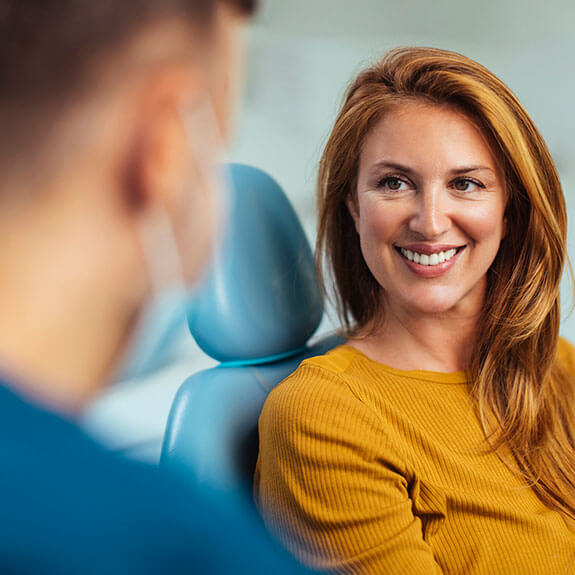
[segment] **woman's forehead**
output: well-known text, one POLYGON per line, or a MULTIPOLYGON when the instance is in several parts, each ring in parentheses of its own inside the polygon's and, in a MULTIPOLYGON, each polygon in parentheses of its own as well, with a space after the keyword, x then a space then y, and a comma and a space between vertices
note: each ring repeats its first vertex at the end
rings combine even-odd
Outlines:
POLYGON ((360 160, 360 171, 373 168, 386 163, 407 167, 413 171, 426 172, 433 170, 454 170, 472 166, 483 166, 495 171, 497 167, 497 161, 486 136, 474 121, 462 112, 451 107, 419 102, 409 102, 396 105, 381 117, 368 134, 362 148, 360 160))

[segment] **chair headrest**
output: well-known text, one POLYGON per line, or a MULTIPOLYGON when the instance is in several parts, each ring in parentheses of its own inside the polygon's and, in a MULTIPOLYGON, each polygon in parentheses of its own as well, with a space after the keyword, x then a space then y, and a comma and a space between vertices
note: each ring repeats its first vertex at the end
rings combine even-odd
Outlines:
POLYGON ((321 321, 322 307, 314 267, 313 254, 297 215, 277 182, 258 168, 233 163, 229 167, 231 188, 230 193, 228 226, 209 276, 200 290, 194 306, 188 315, 188 323, 191 334, 204 352, 221 362, 254 363, 278 359, 300 350, 312 335, 321 321))

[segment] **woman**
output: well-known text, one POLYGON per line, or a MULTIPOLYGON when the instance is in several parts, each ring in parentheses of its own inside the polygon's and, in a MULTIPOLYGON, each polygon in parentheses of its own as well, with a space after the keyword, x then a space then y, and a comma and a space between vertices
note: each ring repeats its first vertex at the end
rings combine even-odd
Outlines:
POLYGON ((346 327, 347 342, 324 356, 310 359, 270 394, 260 420, 260 454, 256 476, 256 498, 268 524, 307 564, 341 573, 566 573, 575 568, 575 481, 574 352, 570 345, 558 338, 560 281, 566 256, 566 220, 564 200, 555 166, 540 133, 510 90, 484 67, 461 55, 436 49, 410 48, 392 51, 378 64, 360 74, 350 87, 320 164, 318 259, 326 258, 333 277, 339 311, 346 327))

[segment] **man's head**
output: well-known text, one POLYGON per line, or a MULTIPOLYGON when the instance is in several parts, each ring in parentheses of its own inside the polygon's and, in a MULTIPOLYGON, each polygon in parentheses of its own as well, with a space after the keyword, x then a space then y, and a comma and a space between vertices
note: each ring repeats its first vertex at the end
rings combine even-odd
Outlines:
POLYGON ((185 55, 196 66, 214 63, 214 41, 226 44, 232 27, 254 11, 256 0, 129 0, 123 3, 112 0, 20 0, 3 2, 0 7, 0 124, 3 133, 0 142, 0 165, 5 166, 7 160, 14 161, 24 148, 26 157, 58 128, 66 114, 65 107, 78 107, 85 95, 94 96, 94 86, 112 80, 118 81, 146 63, 144 58, 169 61, 185 55), (155 54, 129 52, 146 33, 170 26, 181 29, 183 33, 167 45, 154 47, 155 54))
POLYGON ((20 0, 0 6, 0 236, 0 269, 7 280, 0 289, 0 313, 4 318, 14 312, 12 329, 0 330, 0 354, 17 372, 25 364, 24 377, 64 386, 52 399, 59 403, 78 403, 112 372, 126 347, 141 310, 155 288, 149 259, 162 262, 162 228, 172 228, 186 279, 196 282, 210 252, 213 232, 212 169, 229 134, 238 56, 241 51, 241 28, 255 7, 255 0, 20 0))

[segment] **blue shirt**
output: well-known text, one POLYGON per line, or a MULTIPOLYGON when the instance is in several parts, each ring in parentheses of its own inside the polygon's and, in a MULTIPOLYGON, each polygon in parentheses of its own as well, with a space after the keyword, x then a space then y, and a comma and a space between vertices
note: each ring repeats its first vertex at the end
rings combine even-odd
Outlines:
POLYGON ((98 575, 167 574, 299 574, 305 572, 270 540, 257 517, 224 496, 190 489, 153 467, 129 461, 107 451, 84 433, 73 423, 24 401, 0 381, 0 574, 98 575))

